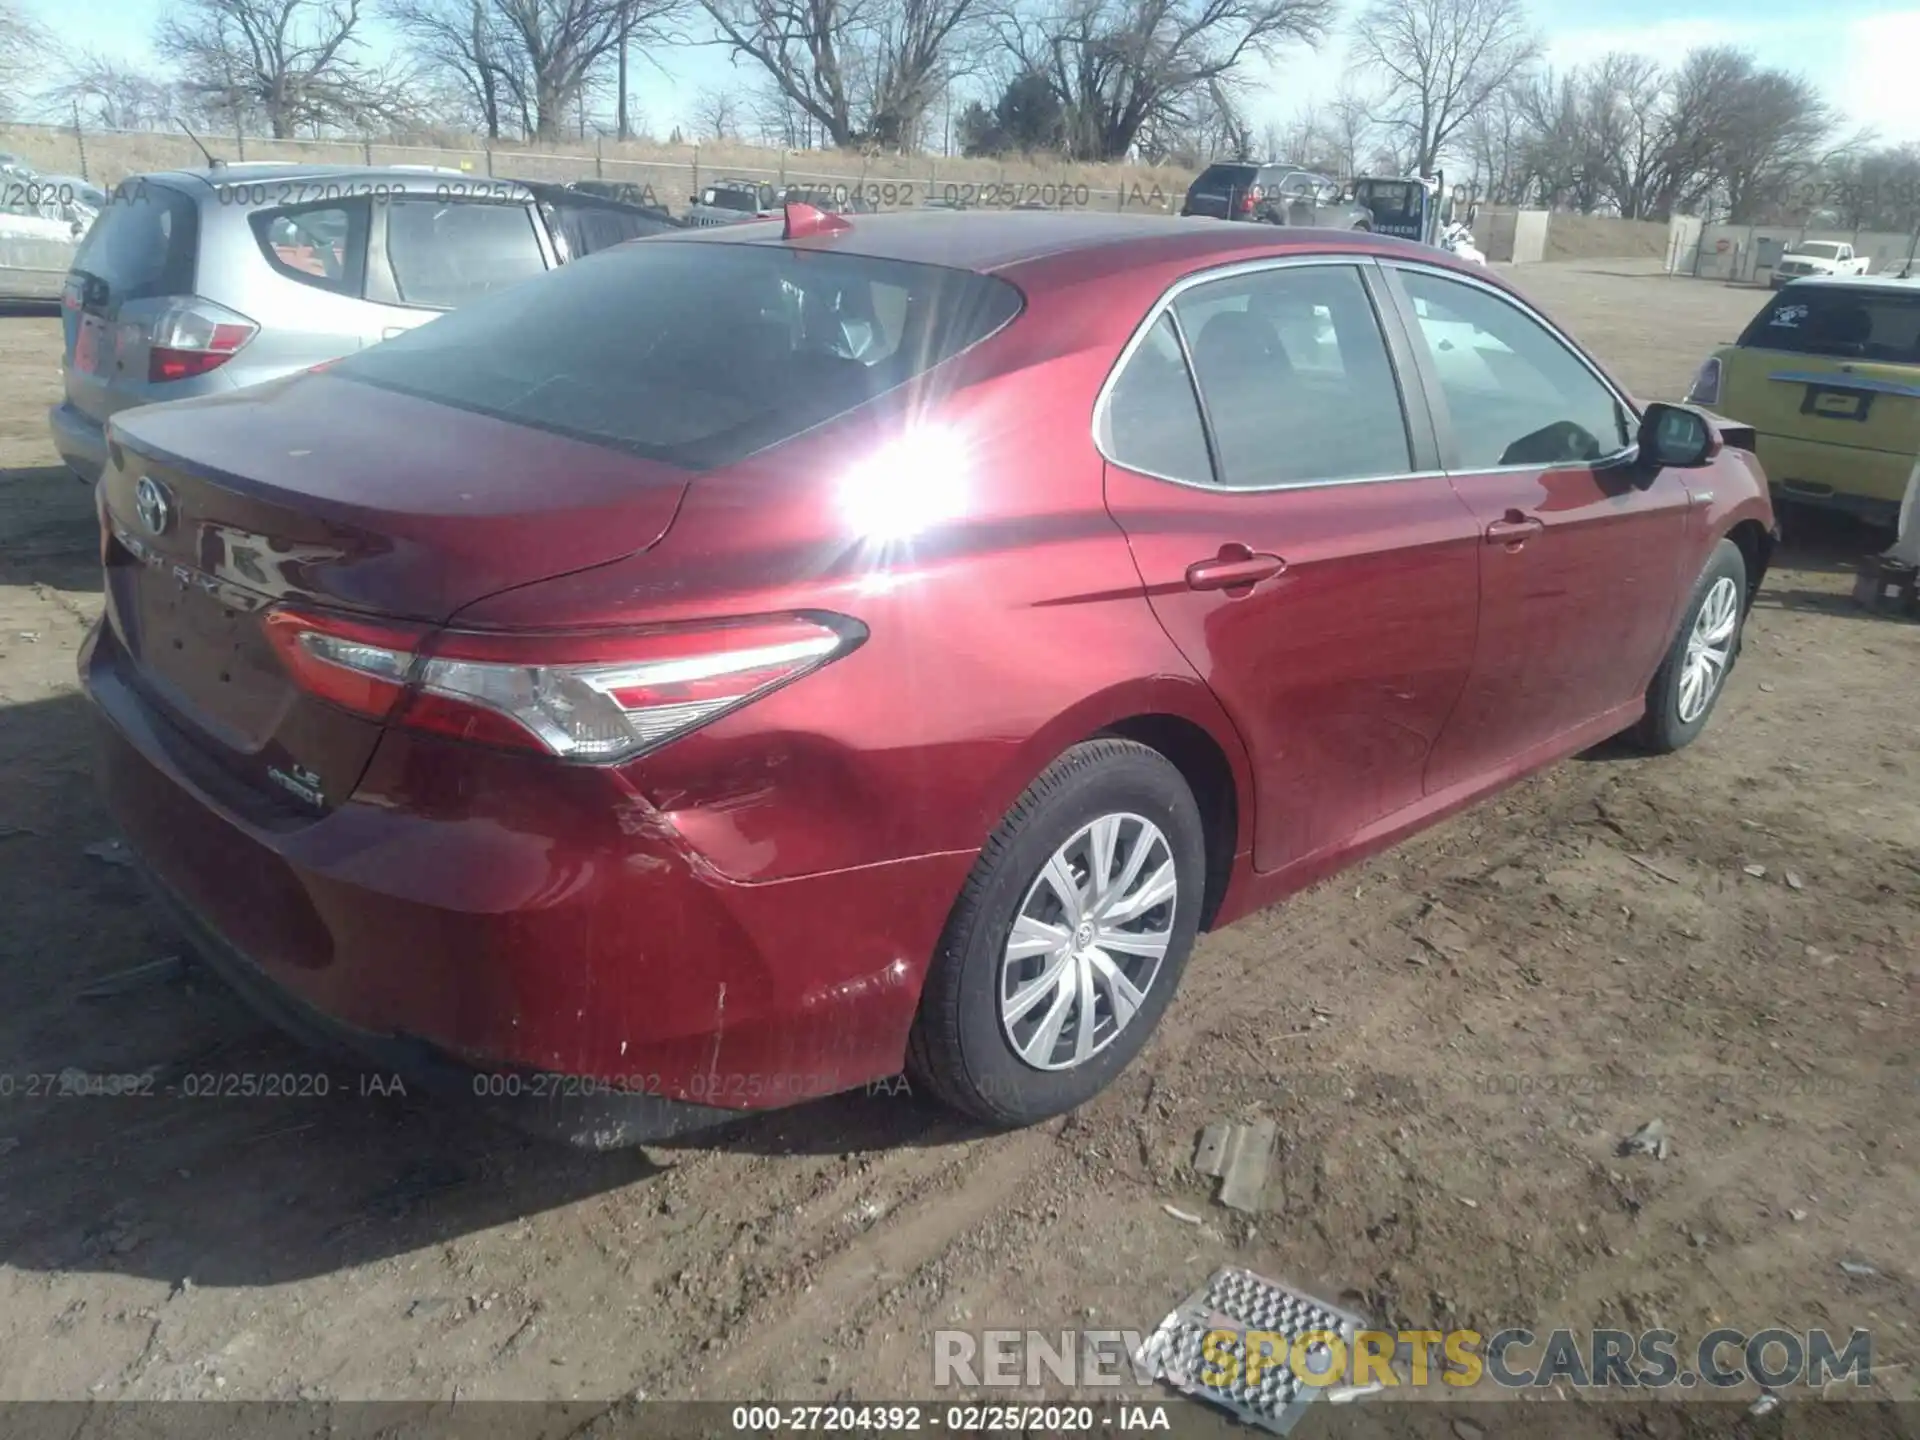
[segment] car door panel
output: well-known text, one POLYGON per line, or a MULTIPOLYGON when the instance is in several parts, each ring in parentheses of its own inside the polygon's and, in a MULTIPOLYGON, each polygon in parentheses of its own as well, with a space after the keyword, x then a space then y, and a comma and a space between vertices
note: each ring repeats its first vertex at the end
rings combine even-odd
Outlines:
MULTIPOLYGON (((1394 375, 1358 265, 1270 267, 1273 292, 1249 291, 1247 316, 1261 298, 1308 301, 1323 293, 1338 314, 1279 314, 1271 329, 1294 337, 1289 369, 1269 374, 1257 351, 1244 351, 1254 383, 1235 391, 1231 359, 1208 360, 1206 344, 1245 343, 1231 277, 1212 282, 1217 300, 1187 307, 1183 323, 1203 342, 1198 365, 1212 451, 1185 464, 1121 429, 1105 435, 1107 507, 1127 535, 1157 618, 1238 726, 1255 768, 1255 867, 1270 872, 1340 844, 1367 824, 1421 800, 1427 757, 1455 703, 1471 664, 1477 604, 1478 526, 1443 474, 1415 469, 1432 458, 1423 400, 1415 395, 1412 447, 1394 375), (1334 389, 1299 381, 1327 377, 1300 336, 1334 334, 1350 392, 1371 397, 1364 413, 1328 409, 1334 389), (1368 419, 1399 432, 1398 460, 1391 471, 1369 474, 1384 452, 1351 433, 1368 419), (1326 422, 1326 445, 1306 433, 1315 415, 1326 422), (1268 482, 1260 486, 1217 483, 1215 476, 1268 482), (1271 448, 1273 462, 1262 475, 1262 446, 1271 448)), ((1156 403, 1131 388, 1138 371, 1130 355, 1108 401, 1110 415, 1141 417, 1156 403)), ((1179 353, 1179 385, 1193 384, 1184 362, 1189 340, 1179 353)), ((1190 455, 1196 430, 1183 420, 1190 455)), ((1207 296, 1204 283, 1180 297, 1207 296)))
POLYGON ((1681 571, 1692 496, 1678 472, 1645 473, 1632 460, 1633 415, 1605 382, 1537 317, 1488 287, 1419 266, 1394 266, 1388 276, 1418 350, 1441 449, 1455 489, 1482 529, 1479 556, 1480 618, 1470 677, 1429 763, 1427 787, 1436 792, 1490 773, 1642 695, 1671 638, 1675 607, 1686 580, 1681 571))

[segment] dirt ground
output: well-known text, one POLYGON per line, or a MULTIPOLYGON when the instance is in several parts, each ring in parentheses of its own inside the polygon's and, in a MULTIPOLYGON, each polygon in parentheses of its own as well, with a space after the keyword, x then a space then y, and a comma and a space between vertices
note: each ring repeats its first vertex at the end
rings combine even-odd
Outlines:
MULTIPOLYGON (((28 1096, 27 1076, 154 1073, 161 1091, 189 1073, 314 1071, 318 1063, 194 969, 90 999, 94 981, 181 950, 125 869, 86 853, 111 832, 94 790, 74 653, 100 601, 89 493, 56 467, 42 412, 57 390, 57 320, 0 318, 0 957, 0 1068, 16 1078, 0 1106, 0 1398, 894 1398, 929 1395, 935 1328, 1149 1328, 1220 1263, 1241 1263, 1398 1325, 1665 1326, 1695 1339, 1715 1325, 1872 1330, 1880 1399, 1915 1399, 1920 1339, 1920 1168, 1915 1007, 1920 972, 1920 626, 1858 612, 1847 599, 1850 560, 1884 537, 1829 525, 1792 526, 1712 729, 1688 752, 1652 761, 1609 748, 1556 768, 1380 859, 1202 943, 1162 1030, 1116 1087, 1074 1116, 1018 1134, 984 1136, 900 1093, 846 1096, 668 1146, 598 1157, 556 1151, 412 1099, 361 1096, 338 1069, 325 1101, 28 1096), (1191 1163, 1196 1134, 1212 1119, 1273 1118, 1282 1137, 1264 1214, 1221 1209, 1191 1163), (1668 1159, 1617 1156, 1620 1138, 1657 1116, 1673 1135, 1668 1159)), ((1707 347, 1737 332, 1757 294, 1600 266, 1528 268, 1519 280, 1647 397, 1676 397, 1707 347)), ((1566 1405, 1602 1434, 1630 1433, 1605 1406, 1566 1405)), ((1856 1404, 1850 1433, 1912 1417, 1856 1404)))

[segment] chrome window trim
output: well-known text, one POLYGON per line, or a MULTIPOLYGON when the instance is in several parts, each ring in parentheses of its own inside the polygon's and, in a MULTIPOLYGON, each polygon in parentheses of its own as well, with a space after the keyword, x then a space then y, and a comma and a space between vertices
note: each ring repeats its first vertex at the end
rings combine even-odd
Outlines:
MULTIPOLYGON (((1092 415, 1091 438, 1103 461, 1133 474, 1208 493, 1258 495, 1361 484, 1377 484, 1404 480, 1446 478, 1445 470, 1411 471, 1315 480, 1264 486, 1231 486, 1212 479, 1200 482, 1159 474, 1120 461, 1110 454, 1102 442, 1111 397, 1117 381, 1154 326, 1180 296, 1196 286, 1281 269, 1344 266, 1360 271, 1377 259, 1371 252, 1275 256, 1232 262, 1179 277, 1155 300, 1124 346, 1097 393, 1092 415)), ((1390 355, 1391 347, 1384 333, 1379 337, 1390 355)), ((1396 393, 1396 403, 1401 405, 1404 424, 1404 403, 1396 393)), ((1191 384, 1198 386, 1189 368, 1191 384)))

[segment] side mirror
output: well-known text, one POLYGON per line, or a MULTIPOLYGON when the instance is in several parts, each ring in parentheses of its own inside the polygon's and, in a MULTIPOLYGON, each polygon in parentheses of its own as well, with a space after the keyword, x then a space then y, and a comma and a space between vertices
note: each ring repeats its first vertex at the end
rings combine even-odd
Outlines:
POLYGON ((1639 450, 1642 464, 1649 468, 1698 468, 1708 463, 1719 450, 1719 442, 1707 420, 1696 410, 1655 402, 1644 410, 1639 436, 1639 450))

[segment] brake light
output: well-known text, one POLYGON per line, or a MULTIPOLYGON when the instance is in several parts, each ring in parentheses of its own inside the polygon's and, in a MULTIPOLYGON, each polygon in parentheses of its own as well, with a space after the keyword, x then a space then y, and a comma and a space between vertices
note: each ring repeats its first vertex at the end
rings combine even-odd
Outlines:
POLYGON ((1240 213, 1251 213, 1261 197, 1260 187, 1254 186, 1243 192, 1239 205, 1240 213))
POLYGON ((190 296, 171 299, 152 324, 148 376, 150 382, 173 381, 207 373, 227 362, 257 334, 259 326, 247 317, 201 297, 190 296))
POLYGON ((1687 395, 1688 403, 1710 405, 1719 403, 1722 380, 1722 363, 1719 357, 1709 357, 1701 366, 1687 395))
POLYGON ((865 640, 865 628, 841 617, 798 615, 669 626, 610 634, 527 634, 450 631, 429 635, 422 629, 284 608, 268 616, 268 633, 294 681, 311 694, 366 717, 479 743, 537 751, 567 759, 603 763, 627 760, 684 735, 843 655, 865 640))

